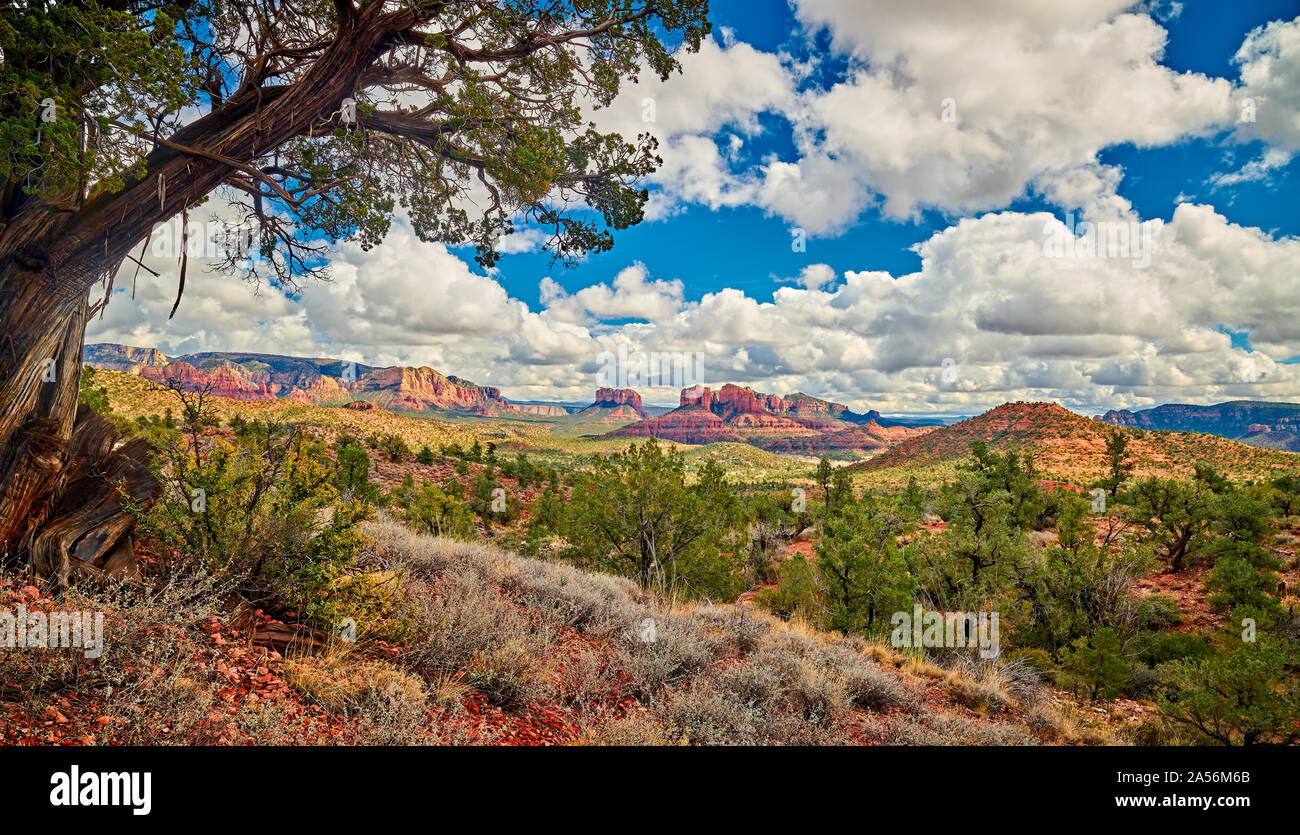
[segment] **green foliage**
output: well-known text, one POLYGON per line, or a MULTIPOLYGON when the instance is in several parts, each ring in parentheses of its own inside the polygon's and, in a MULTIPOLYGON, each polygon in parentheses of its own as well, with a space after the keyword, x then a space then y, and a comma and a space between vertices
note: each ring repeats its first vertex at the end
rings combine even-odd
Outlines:
POLYGON ((1165 686, 1158 703, 1162 716, 1169 722, 1188 728, 1205 742, 1224 745, 1293 744, 1300 740, 1300 688, 1288 668, 1297 662, 1295 645, 1261 631, 1254 642, 1243 641, 1231 633, 1222 634, 1211 653, 1171 662, 1161 668, 1165 686))
MULTIPOLYGON (((722 598, 731 584, 716 585, 717 579, 726 573, 717 565, 723 540, 736 530, 736 506, 719 466, 712 462, 702 467, 694 484, 688 484, 686 466, 681 452, 668 452, 652 437, 639 446, 632 444, 626 452, 595 458, 589 471, 575 474, 565 535, 570 544, 569 555, 580 563, 633 576, 644 586, 674 591, 686 585, 687 592, 701 597, 722 598), (701 563, 708 568, 692 570, 701 563)), ((738 563, 729 570, 739 571, 738 563)))
POLYGON ((1078 638, 1071 649, 1064 654, 1062 666, 1065 673, 1065 679, 1077 693, 1081 690, 1094 701, 1112 699, 1129 684, 1132 678, 1132 668, 1121 641, 1115 630, 1105 626, 1088 638, 1078 638))
POLYGON ((87 406, 100 415, 110 417, 113 410, 109 401, 107 389, 102 387, 95 389, 96 377, 96 368, 85 364, 81 369, 78 392, 78 403, 87 406))
POLYGON ((1152 667, 1172 661, 1178 660, 1203 658, 1211 649, 1209 640, 1203 636, 1190 632, 1153 632, 1141 635, 1137 647, 1137 657, 1139 661, 1152 667))
POLYGON ((1213 515, 1210 491, 1206 482, 1153 478, 1147 478, 1138 482, 1129 494, 1133 505, 1131 519, 1143 532, 1143 539, 1154 546, 1173 571, 1182 571, 1188 555, 1205 542, 1213 515))
POLYGON ((1064 501, 1058 525, 1058 541, 1054 547, 1024 554, 1021 560, 1009 566, 1018 594, 1030 604, 1024 625, 1014 633, 1017 645, 1039 647, 1057 656, 1080 639, 1088 639, 1103 628, 1128 635, 1136 619, 1130 590, 1132 582, 1148 565, 1139 552, 1114 555, 1095 543, 1092 529, 1088 522, 1089 503, 1071 493, 1064 501))
POLYGON ((424 480, 417 489, 409 473, 401 485, 389 494, 389 503, 404 522, 416 530, 430 535, 464 539, 472 538, 475 532, 472 511, 464 500, 461 485, 453 481, 442 487, 424 480))
POLYGON ((196 61, 185 49, 175 25, 181 7, 173 5, 152 6, 149 14, 135 12, 132 4, 92 2, 73 3, 28 3, 22 10, 7 10, 0 22, 0 89, 4 103, 0 118, 0 143, 7 151, 0 158, 0 178, 44 198, 68 191, 80 191, 87 182, 110 192, 123 188, 123 174, 148 151, 112 124, 116 118, 148 131, 147 114, 159 114, 159 122, 169 124, 180 109, 194 102, 196 61), (96 141, 85 141, 88 132, 96 141))
POLYGON ((562 535, 566 522, 566 510, 562 494, 552 487, 548 487, 529 507, 529 519, 525 536, 519 547, 523 554, 530 556, 538 555, 542 551, 542 547, 553 542, 562 535))
POLYGON ((1283 516, 1289 516, 1300 513, 1300 476, 1288 475, 1273 479, 1270 483, 1271 491, 1269 498, 1274 508, 1283 516))
POLYGON ((825 503, 829 508, 830 502, 830 487, 834 471, 833 467, 825 457, 821 457, 814 473, 813 477, 817 484, 823 489, 825 503))
POLYGON ((1115 428, 1107 433, 1105 456, 1107 475, 1098 483, 1113 498, 1127 480, 1135 465, 1128 453, 1128 435, 1123 429, 1115 428))
POLYGON ((840 517, 826 521, 822 543, 817 548, 817 567, 824 584, 830 627, 848 633, 867 632, 888 622, 891 613, 911 608, 914 585, 896 538, 902 531, 902 522, 891 513, 879 511, 866 503, 849 505, 840 517))
POLYGON ((346 442, 341 438, 336 444, 336 470, 334 482, 340 493, 370 504, 377 503, 379 496, 378 487, 369 480, 370 459, 365 449, 353 439, 346 442))
POLYGON ((832 512, 840 512, 854 501, 855 496, 850 472, 845 467, 835 468, 831 478, 831 484, 828 496, 828 510, 832 512))
POLYGON ((1180 605, 1177 599, 1169 595, 1156 593, 1140 597, 1135 601, 1136 619, 1136 626, 1142 630, 1160 630, 1180 623, 1183 617, 1180 605))
POLYGON ((380 624, 394 613, 392 596, 398 584, 394 578, 353 572, 354 567, 366 541, 359 529, 360 523, 373 519, 373 507, 359 501, 343 501, 332 508, 328 521, 306 539, 304 553, 294 553, 281 550, 274 551, 266 561, 265 576, 274 592, 302 616, 312 621, 334 627, 352 620, 358 637, 381 630, 380 624))
POLYGON ((435 455, 428 445, 423 445, 416 456, 417 463, 426 466, 434 464, 436 460, 435 455))
POLYGON ((388 457, 392 462, 400 462, 410 455, 411 451, 405 440, 400 436, 393 434, 386 434, 381 438, 378 446, 388 457))
POLYGON ((1272 613, 1280 611, 1279 602, 1275 595, 1280 578, 1276 572, 1282 568, 1282 563, 1271 554, 1258 546, 1238 543, 1230 546, 1234 550, 1225 552, 1220 548, 1220 553, 1206 582, 1206 588, 1210 593, 1208 600, 1217 609, 1228 611, 1244 606, 1272 613))
POLYGON ((824 609, 821 582, 815 566, 798 553, 780 565, 776 588, 762 590, 755 597, 755 602, 767 610, 785 619, 798 617, 812 624, 824 624, 824 609))
POLYGON ((738 513, 745 520, 748 539, 745 560, 747 579, 750 585, 759 585, 771 582, 775 579, 773 559, 782 542, 800 530, 800 515, 790 511, 789 492, 774 495, 766 492, 761 492, 745 497, 741 502, 738 513))

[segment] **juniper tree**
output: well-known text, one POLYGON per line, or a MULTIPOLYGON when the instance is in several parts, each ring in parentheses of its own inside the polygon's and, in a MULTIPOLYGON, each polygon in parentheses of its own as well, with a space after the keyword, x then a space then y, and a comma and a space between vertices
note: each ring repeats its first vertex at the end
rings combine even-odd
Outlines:
MULTIPOLYGON (((80 356, 86 323, 111 297, 114 281, 156 227, 217 197, 231 229, 216 267, 291 291, 327 268, 322 249, 346 237, 369 249, 383 239, 395 214, 403 214, 421 240, 475 246, 482 266, 497 263, 500 239, 522 220, 548 232, 547 249, 561 260, 609 249, 614 231, 641 221, 647 194, 640 182, 660 164, 653 138, 601 132, 591 120, 591 109, 611 103, 622 85, 644 72, 663 78, 679 69, 679 50, 695 50, 709 31, 705 0, 79 0, 33 0, 0 16, 0 180, 0 553, 32 552, 38 573, 47 573, 75 547, 88 564, 103 557, 130 527, 116 517, 42 538, 71 467, 80 356)), ((188 258, 181 254, 177 305, 186 282, 188 258)))

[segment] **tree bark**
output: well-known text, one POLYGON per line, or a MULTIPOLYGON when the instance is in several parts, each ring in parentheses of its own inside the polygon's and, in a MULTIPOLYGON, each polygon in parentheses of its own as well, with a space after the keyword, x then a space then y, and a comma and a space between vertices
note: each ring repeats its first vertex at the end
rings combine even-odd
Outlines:
POLYGON ((0 272, 0 365, 7 371, 0 383, 0 514, 0 555, 27 558, 35 575, 59 586, 80 575, 132 578, 138 574, 130 537, 135 522, 123 506, 125 500, 148 507, 160 490, 147 465, 147 449, 142 442, 119 444, 120 436, 110 422, 77 404, 81 352, 88 307, 86 300, 56 293, 42 271, 25 269, 20 259, 11 259, 0 272))

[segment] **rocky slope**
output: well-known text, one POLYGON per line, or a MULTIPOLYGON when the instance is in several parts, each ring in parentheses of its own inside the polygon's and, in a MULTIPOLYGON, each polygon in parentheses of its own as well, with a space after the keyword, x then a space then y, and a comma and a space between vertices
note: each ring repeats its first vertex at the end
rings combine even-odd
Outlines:
POLYGON ((772 451, 802 454, 830 453, 867 454, 929 430, 885 425, 852 412, 845 406, 798 393, 787 398, 727 383, 716 391, 708 387, 698 386, 682 390, 679 407, 659 417, 649 418, 612 431, 607 435, 617 437, 642 437, 653 436, 688 444, 703 444, 721 442, 744 442, 772 451))
POLYGON ((1169 404, 1139 411, 1113 410, 1095 418, 1101 422, 1147 429, 1203 432, 1240 441, 1255 446, 1300 451, 1300 404, 1250 401, 1232 401, 1210 406, 1169 404))
POLYGON ((110 343, 97 343, 83 346, 83 362, 95 367, 138 374, 143 367, 167 365, 170 361, 162 352, 151 348, 141 348, 110 343))

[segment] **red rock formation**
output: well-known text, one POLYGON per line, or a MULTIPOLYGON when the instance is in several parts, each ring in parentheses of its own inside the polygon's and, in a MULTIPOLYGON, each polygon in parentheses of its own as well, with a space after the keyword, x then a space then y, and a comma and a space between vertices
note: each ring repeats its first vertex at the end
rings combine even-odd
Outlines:
POLYGON ((242 400, 267 400, 276 398, 276 389, 265 372, 250 372, 236 366, 218 365, 209 368, 199 369, 185 361, 178 361, 168 365, 144 367, 140 372, 141 376, 162 384, 175 383, 188 390, 207 388, 213 396, 242 400))
POLYGON ((901 427, 882 427, 874 421, 859 426, 836 415, 853 416, 847 407, 799 394, 786 398, 727 383, 715 391, 702 385, 682 390, 678 408, 660 417, 641 421, 610 432, 609 436, 624 437, 655 436, 683 443, 702 444, 725 441, 741 441, 774 451, 799 454, 815 454, 833 450, 863 453, 890 446, 919 432, 901 427))
POLYGON ((93 367, 139 374, 143 368, 153 366, 166 366, 170 360, 161 352, 151 348, 142 348, 111 343, 101 343, 83 346, 82 362, 93 367))
POLYGON ((344 404, 345 408, 361 411, 368 411, 375 410, 377 407, 373 402, 365 400, 356 400, 344 404))
POLYGON ((640 395, 633 389, 618 389, 603 387, 597 390, 593 406, 608 409, 617 409, 621 407, 628 407, 643 420, 646 416, 640 395))
MULTIPOLYGON (((445 376, 430 368, 367 368, 356 378, 357 366, 335 360, 307 359, 261 354, 211 353, 194 355, 169 363, 138 366, 137 373, 158 383, 174 380, 189 390, 208 387, 213 395, 240 400, 264 400, 282 398, 313 405, 344 405, 355 398, 371 401, 379 406, 395 410, 420 411, 430 409, 463 411, 485 415, 521 414, 522 410, 506 401, 497 388, 481 386, 459 378, 445 376)), ((96 347, 94 354, 108 362, 134 360, 151 361, 147 350, 112 345, 96 347)), ((530 413, 558 416, 568 413, 560 406, 532 407, 530 413)))
POLYGON ((350 389, 356 393, 363 393, 380 405, 392 410, 419 411, 434 409, 465 411, 477 414, 494 415, 519 411, 504 399, 497 388, 477 385, 459 378, 445 376, 431 368, 390 367, 366 372, 350 389))

